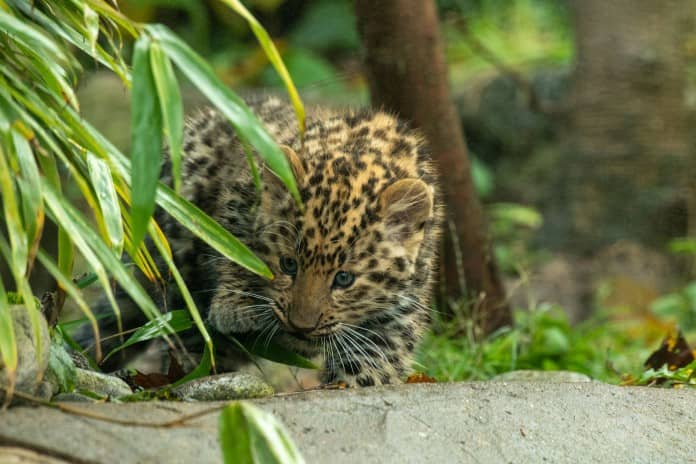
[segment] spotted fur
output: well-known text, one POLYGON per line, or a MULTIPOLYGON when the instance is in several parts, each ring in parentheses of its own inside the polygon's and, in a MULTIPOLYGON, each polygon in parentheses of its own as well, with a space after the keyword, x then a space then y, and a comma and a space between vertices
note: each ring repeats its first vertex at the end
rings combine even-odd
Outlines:
POLYGON ((226 119, 213 110, 206 110, 189 120, 185 135, 185 156, 182 193, 234 234, 270 266, 275 278, 270 282, 223 258, 171 222, 164 221, 179 263, 185 268, 189 283, 201 304, 208 308, 207 320, 217 331, 228 334, 256 332, 261 340, 273 338, 281 344, 306 356, 322 355, 324 362, 322 381, 361 386, 398 383, 409 372, 413 352, 429 321, 429 298, 439 236, 442 209, 435 172, 424 139, 405 123, 384 112, 310 109, 304 141, 299 137, 294 113, 286 102, 276 97, 264 97, 248 102, 271 134, 283 148, 295 174, 304 206, 302 211, 279 180, 255 155, 261 175, 262 191, 257 191, 242 147, 226 119), (333 284, 338 271, 350 272, 354 277, 352 285, 342 289, 333 284), (295 276, 284 273, 279 262, 283 256, 293 258, 298 265, 295 276))

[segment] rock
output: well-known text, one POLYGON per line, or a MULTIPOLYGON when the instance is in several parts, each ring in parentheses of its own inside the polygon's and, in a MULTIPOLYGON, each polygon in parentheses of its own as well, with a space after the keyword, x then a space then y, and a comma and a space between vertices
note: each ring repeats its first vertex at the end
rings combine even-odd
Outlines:
POLYGON ((234 372, 210 376, 197 379, 181 385, 171 390, 175 396, 184 400, 203 401, 225 401, 237 399, 258 398, 269 396, 274 393, 273 388, 258 377, 249 374, 234 372))
POLYGON ((589 376, 577 372, 567 371, 551 371, 529 370, 516 370, 514 371, 506 372, 498 375, 491 379, 491 381, 506 382, 534 382, 557 383, 593 382, 589 376))
POLYGON ((91 398, 82 394, 74 392, 70 392, 66 393, 60 393, 56 395, 52 398, 52 401, 57 402, 82 402, 87 403, 95 401, 91 398))
POLYGON ((86 390, 103 396, 116 397, 128 395, 132 394, 132 390, 124 381, 117 377, 105 374, 84 369, 76 368, 75 390, 86 390))
MULTIPOLYGON (((15 382, 15 390, 21 392, 32 395, 45 392, 45 388, 42 384, 42 379, 48 364, 49 355, 50 339, 47 324, 42 314, 38 313, 39 325, 41 340, 41 352, 37 353, 33 330, 27 307, 19 305, 11 305, 9 309, 13 324, 18 355, 18 364, 15 382)), ((6 371, 0 367, 0 385, 7 385, 8 381, 6 371)), ((4 400, 4 392, 0 391, 0 401, 4 400)))
MULTIPOLYGON (((598 382, 562 383, 530 382, 456 382, 356 389, 315 391, 252 400, 257 407, 272 413, 284 424, 307 463, 353 464, 390 463, 582 463, 608 462, 616 464, 693 462, 696 431, 696 390, 613 386, 598 382)), ((51 408, 17 407, 0 413, 0 443, 38 450, 71 462, 108 463, 220 463, 221 459, 218 435, 219 411, 203 414, 179 427, 147 427, 127 426, 69 414, 51 408)), ((141 403, 80 404, 80 410, 96 415, 134 423, 163 423, 211 410, 210 404, 156 401, 141 403)))
POLYGON ((0 462, 6 464, 67 464, 69 462, 52 456, 28 449, 9 446, 0 446, 0 462))

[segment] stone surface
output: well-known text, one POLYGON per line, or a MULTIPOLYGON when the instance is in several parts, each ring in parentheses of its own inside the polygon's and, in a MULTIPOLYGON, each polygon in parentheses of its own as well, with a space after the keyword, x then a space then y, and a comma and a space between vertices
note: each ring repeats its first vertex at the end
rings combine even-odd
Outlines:
POLYGON ((132 394, 132 390, 124 381, 117 377, 89 370, 77 368, 75 380, 75 390, 86 390, 103 396, 116 397, 132 394))
MULTIPOLYGON (((29 394, 45 396, 46 389, 42 382, 42 378, 48 364, 50 341, 47 324, 42 314, 37 314, 39 322, 40 333, 42 342, 40 356, 37 355, 34 333, 28 311, 23 305, 12 305, 9 311, 12 318, 18 354, 18 364, 15 381, 15 390, 29 394)), ((0 367, 0 385, 7 385, 7 376, 5 370, 0 367)), ((0 402, 4 397, 4 393, 0 390, 0 402)))
POLYGON ((567 383, 568 382, 590 382, 593 380, 588 376, 577 372, 567 371, 552 371, 530 370, 516 370, 503 373, 493 378, 493 381, 506 382, 520 381, 525 382, 567 383))
POLYGON ((273 394, 273 388, 258 377, 248 374, 233 372, 205 377, 188 382, 171 390, 175 396, 188 401, 223 401, 239 399, 258 398, 269 396, 273 394))
MULTIPOLYGON (((308 463, 497 463, 551 462, 556 463, 601 462, 621 463, 694 462, 694 438, 696 434, 696 390, 681 390, 611 386, 597 382, 574 383, 489 382, 479 383, 420 384, 352 390, 318 391, 253 400, 258 406, 277 415, 286 425, 308 463)), ((157 428, 134 425, 125 426, 67 414, 51 408, 17 407, 0 413, 0 446, 21 446, 79 463, 189 463, 221 463, 217 434, 218 413, 205 415, 178 427, 157 428)), ((72 406, 111 418, 140 422, 161 422, 204 410, 218 403, 174 403, 152 402, 132 404, 89 404, 72 406)))

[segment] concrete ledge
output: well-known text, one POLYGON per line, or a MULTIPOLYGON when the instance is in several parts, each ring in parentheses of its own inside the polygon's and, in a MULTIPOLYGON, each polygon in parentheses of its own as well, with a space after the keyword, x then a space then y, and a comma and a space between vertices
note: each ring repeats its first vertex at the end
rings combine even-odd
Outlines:
MULTIPOLYGON (((629 463, 696 462, 696 391, 612 386, 594 382, 588 383, 477 382, 473 383, 425 384, 357 390, 310 392, 254 401, 257 405, 278 415, 290 430, 308 463, 508 463, 545 462, 562 463, 595 462, 629 463)), ((152 428, 116 425, 44 408, 17 407, 0 413, 0 445, 24 447, 73 462, 207 463, 221 461, 217 440, 217 415, 213 414, 176 428, 152 428)), ((163 421, 211 407, 210 403, 152 403, 133 404, 73 405, 110 417, 136 421, 163 421)))

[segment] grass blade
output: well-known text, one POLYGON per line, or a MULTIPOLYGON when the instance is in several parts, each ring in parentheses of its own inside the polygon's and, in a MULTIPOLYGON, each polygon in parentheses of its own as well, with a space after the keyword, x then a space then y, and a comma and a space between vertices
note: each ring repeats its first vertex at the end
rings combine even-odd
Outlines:
POLYGON ((164 129, 169 145, 169 154, 172 166, 172 172, 174 189, 178 194, 181 183, 181 166, 184 122, 182 100, 177 81, 170 61, 155 41, 150 49, 151 68, 158 94, 164 129))
POLYGON ((131 177, 131 252, 135 253, 145 236, 150 219, 154 211, 156 190, 161 168, 162 146, 162 120, 159 101, 150 62, 150 47, 152 43, 148 36, 142 35, 135 44, 133 56, 132 118, 131 125, 132 136, 131 177))

